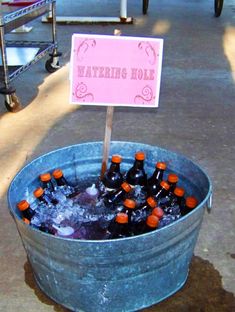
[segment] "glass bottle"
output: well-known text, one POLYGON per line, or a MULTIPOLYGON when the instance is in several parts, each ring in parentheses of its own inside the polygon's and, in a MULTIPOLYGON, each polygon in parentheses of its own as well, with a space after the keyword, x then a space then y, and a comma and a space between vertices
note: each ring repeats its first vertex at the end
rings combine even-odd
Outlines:
POLYGON ((54 205, 58 204, 58 201, 50 195, 45 193, 45 192, 42 187, 40 187, 36 189, 33 193, 36 198, 41 202, 49 206, 50 205, 54 205))
POLYGON ((110 233, 110 238, 115 239, 120 238, 124 238, 130 236, 129 230, 128 219, 128 215, 125 213, 120 212, 120 213, 117 214, 113 223, 111 223, 108 229, 108 230, 110 233))
POLYGON ((158 226, 159 220, 156 216, 151 214, 147 217, 146 222, 143 229, 143 233, 146 233, 156 230, 158 226))
POLYGON ((182 217, 183 216, 192 211, 198 204, 198 203, 197 199, 193 196, 188 196, 190 197, 187 197, 185 201, 185 205, 180 207, 181 213, 182 217))
POLYGON ((169 197, 169 201, 168 205, 164 208, 165 213, 173 215, 178 218, 180 215, 181 214, 180 209, 181 206, 184 206, 185 202, 184 196, 185 192, 184 188, 176 186, 174 190, 173 195, 169 197))
POLYGON ((35 214, 35 211, 31 208, 29 203, 25 200, 20 201, 17 205, 17 208, 21 211, 23 218, 28 219, 30 221, 35 214))
POLYGON ((164 181, 161 181, 158 189, 155 195, 153 196, 156 201, 159 201, 157 200, 162 199, 167 196, 169 192, 170 186, 167 181, 162 180, 164 181))
POLYGON ((79 192, 75 191, 75 188, 69 184, 66 178, 65 178, 62 170, 58 168, 53 171, 52 175, 54 178, 57 186, 60 187, 61 192, 67 197, 75 197, 78 193, 79 192))
POLYGON ((157 205, 157 203, 153 197, 147 197, 146 201, 135 210, 137 211, 135 212, 139 211, 141 215, 142 218, 146 218, 148 215, 152 213, 153 207, 154 209, 157 205))
POLYGON ((144 167, 145 153, 141 151, 135 153, 135 160, 133 165, 129 170, 126 175, 126 180, 133 188, 135 185, 146 186, 147 184, 147 176, 145 172, 144 167))
POLYGON ((153 197, 148 197, 145 202, 132 212, 132 229, 135 235, 141 233, 141 230, 146 221, 147 216, 149 216, 152 212, 152 211, 157 205, 157 204, 153 197))
POLYGON ((185 192, 184 188, 180 187, 176 187, 174 191, 174 196, 175 198, 173 199, 173 203, 175 202, 179 207, 183 206, 185 203, 185 197, 184 199, 185 192))
POLYGON ((153 195, 155 195, 158 189, 158 187, 160 183, 163 179, 163 175, 165 170, 166 170, 166 163, 164 162, 157 162, 155 168, 156 166, 155 170, 150 178, 148 179, 147 184, 147 191, 150 196, 153 195))
POLYGON ((49 173, 45 173, 40 175, 40 180, 42 184, 42 187, 43 189, 48 191, 49 192, 53 192, 54 190, 54 186, 51 179, 51 174, 49 173))
POLYGON ((125 212, 128 216, 128 222, 130 226, 132 222, 132 214, 134 210, 136 207, 136 202, 132 199, 127 198, 127 199, 124 200, 123 205, 124 207, 123 212, 125 212))
POLYGON ((60 186, 68 186, 69 184, 63 174, 63 171, 62 170, 58 168, 59 169, 55 169, 52 174, 52 176, 53 176, 55 180, 57 185, 60 186))
POLYGON ((106 191, 111 191, 120 187, 123 181, 123 176, 121 172, 120 171, 120 164, 122 160, 121 156, 117 155, 113 155, 111 161, 111 163, 109 168, 105 173, 103 178, 102 181, 106 189, 106 191))
POLYGON ((128 194, 131 190, 132 189, 130 185, 126 182, 123 182, 120 188, 109 193, 104 197, 104 202, 109 205, 111 205, 119 202, 125 198, 126 194, 128 194))
POLYGON ((168 176, 167 181, 170 186, 169 193, 169 197, 173 196, 174 192, 174 190, 176 187, 178 180, 179 180, 177 175, 173 173, 170 173, 168 176))

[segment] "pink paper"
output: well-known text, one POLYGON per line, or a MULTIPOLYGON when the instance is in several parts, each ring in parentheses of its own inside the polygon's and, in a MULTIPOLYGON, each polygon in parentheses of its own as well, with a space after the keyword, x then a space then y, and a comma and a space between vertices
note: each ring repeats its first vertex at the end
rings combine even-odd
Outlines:
POLYGON ((161 75, 163 42, 162 39, 116 36, 86 35, 74 34, 72 37, 72 43, 70 71, 70 100, 72 104, 95 105, 118 106, 151 107, 158 107, 161 75))

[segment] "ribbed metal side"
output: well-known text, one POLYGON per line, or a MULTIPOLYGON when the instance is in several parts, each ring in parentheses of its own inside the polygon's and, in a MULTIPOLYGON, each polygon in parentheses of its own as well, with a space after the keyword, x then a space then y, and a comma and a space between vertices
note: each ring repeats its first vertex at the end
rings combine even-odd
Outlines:
POLYGON ((58 238, 38 231, 24 224, 19 218, 15 205, 24 195, 21 190, 27 188, 30 193, 37 184, 37 178, 40 173, 60 166, 68 177, 74 180, 83 178, 88 175, 93 176, 99 174, 102 154, 102 143, 98 142, 91 143, 76 145, 64 148, 42 156, 23 168, 11 183, 8 195, 10 210, 15 220, 36 279, 38 285, 47 295, 59 303, 74 311, 134 311, 151 305, 160 301, 174 293, 183 286, 186 280, 190 263, 202 220, 206 203, 211 195, 211 185, 208 177, 198 166, 183 156, 155 147, 138 143, 122 142, 112 142, 111 153, 120 153, 124 157, 122 169, 128 168, 133 161, 133 156, 136 150, 145 150, 147 158, 147 170, 152 171, 156 160, 167 160, 169 171, 177 172, 180 176, 181 184, 188 192, 196 195, 200 200, 200 205, 190 214, 170 225, 154 232, 134 237, 119 240, 105 241, 86 241, 58 238))

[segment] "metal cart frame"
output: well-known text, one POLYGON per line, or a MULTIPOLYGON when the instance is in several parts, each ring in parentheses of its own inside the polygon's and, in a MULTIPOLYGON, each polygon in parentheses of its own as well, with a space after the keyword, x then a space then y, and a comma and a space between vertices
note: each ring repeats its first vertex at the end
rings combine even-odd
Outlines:
POLYGON ((47 71, 51 73, 55 71, 59 68, 59 58, 60 54, 57 49, 56 19, 56 0, 39 0, 39 1, 31 5, 21 8, 19 8, 14 11, 4 14, 0 14, 0 50, 2 58, 2 65, 0 68, 0 72, 3 85, 0 89, 0 94, 5 95, 5 105, 7 109, 12 112, 18 111, 21 107, 20 102, 16 94, 16 90, 11 86, 10 82, 42 58, 49 54, 50 58, 46 62, 45 66, 47 71), (52 15, 52 41, 38 42, 40 41, 11 41, 5 40, 5 35, 13 30, 50 11, 52 15), (21 66, 8 66, 6 50, 7 47, 27 47, 31 48, 36 46, 39 50, 34 58, 26 64, 21 66))
MULTIPOLYGON (((102 22, 115 23, 122 23, 129 24, 133 22, 133 18, 132 17, 128 17, 127 10, 127 0, 120 0, 120 16, 118 17, 106 17, 98 16, 100 17, 86 16, 83 17, 79 16, 57 16, 56 18, 56 22, 59 23, 65 24, 82 23, 98 23, 102 22)), ((142 0, 142 10, 143 14, 147 14, 148 7, 149 3, 149 0, 142 0)), ((48 16, 43 16, 42 21, 43 22, 50 22, 51 20, 51 14, 46 15, 48 16)))

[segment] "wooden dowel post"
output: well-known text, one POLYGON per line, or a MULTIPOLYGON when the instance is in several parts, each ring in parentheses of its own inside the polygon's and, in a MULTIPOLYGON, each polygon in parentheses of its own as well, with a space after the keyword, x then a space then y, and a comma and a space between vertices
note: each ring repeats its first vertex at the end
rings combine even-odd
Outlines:
POLYGON ((109 153, 110 148, 110 144, 112 132, 112 128, 113 118, 114 108, 113 106, 109 106, 107 107, 106 116, 106 120, 105 133, 103 149, 103 157, 102 162, 101 173, 100 175, 102 179, 104 175, 104 174, 107 169, 109 153))
MULTIPOLYGON (((113 121, 114 107, 112 106, 107 106, 106 117, 105 135, 104 140, 103 151, 103 155, 101 171, 100 177, 103 178, 104 174, 107 169, 109 153, 110 149, 110 144, 112 132, 112 125, 113 121)), ((119 29, 115 29, 114 31, 114 35, 116 36, 120 36, 121 34, 121 30, 119 29)))

